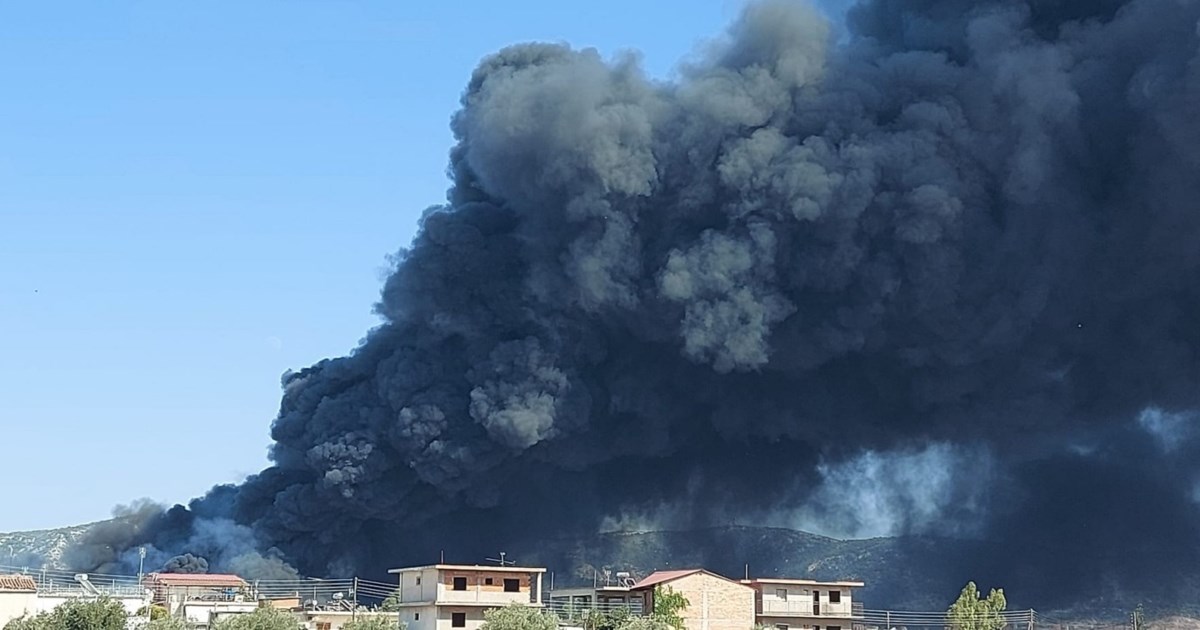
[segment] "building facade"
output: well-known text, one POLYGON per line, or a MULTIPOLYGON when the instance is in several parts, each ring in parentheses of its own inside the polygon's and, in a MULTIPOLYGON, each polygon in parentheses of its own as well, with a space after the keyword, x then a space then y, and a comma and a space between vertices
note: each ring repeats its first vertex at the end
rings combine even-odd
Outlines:
POLYGON ((755 622, 755 590, 750 586, 701 569, 688 570, 655 572, 633 586, 629 592, 642 594, 646 612, 655 611, 655 590, 660 587, 668 588, 683 595, 689 603, 680 613, 687 630, 747 630, 753 627, 755 622))
POLYGON ((0 575, 0 628, 10 621, 26 615, 36 614, 39 608, 35 581, 27 575, 0 575))
POLYGON ((864 583, 859 581, 838 581, 828 582, 800 579, 761 578, 742 581, 754 590, 755 623, 777 630, 852 630, 862 619, 861 606, 855 607, 854 589, 863 587, 864 583))
POLYGON ((544 568, 507 566, 485 566, 438 564, 425 566, 393 569, 388 572, 398 576, 399 620, 407 626, 407 630, 477 630, 482 625, 485 611, 514 604, 541 607, 544 568))
POLYGON ((147 576, 144 584, 153 597, 153 603, 163 606, 171 616, 182 618, 196 628, 206 628, 225 618, 253 612, 259 605, 250 591, 249 584, 239 576, 228 574, 152 573, 147 576))

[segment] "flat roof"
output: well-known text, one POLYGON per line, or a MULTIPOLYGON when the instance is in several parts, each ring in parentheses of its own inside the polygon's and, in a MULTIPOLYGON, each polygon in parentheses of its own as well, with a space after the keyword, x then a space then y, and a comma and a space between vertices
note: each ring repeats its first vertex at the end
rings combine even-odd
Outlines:
POLYGON ((822 581, 807 579, 775 578, 756 578, 751 580, 740 580, 744 583, 749 584, 757 583, 772 584, 805 585, 810 586, 830 586, 861 587, 865 586, 865 582, 851 580, 829 581, 822 581))
POLYGON ((517 572, 518 573, 543 573, 547 572, 547 568, 535 567, 509 566, 477 565, 435 564, 421 566, 390 569, 387 573, 392 574, 429 569, 463 571, 517 572))

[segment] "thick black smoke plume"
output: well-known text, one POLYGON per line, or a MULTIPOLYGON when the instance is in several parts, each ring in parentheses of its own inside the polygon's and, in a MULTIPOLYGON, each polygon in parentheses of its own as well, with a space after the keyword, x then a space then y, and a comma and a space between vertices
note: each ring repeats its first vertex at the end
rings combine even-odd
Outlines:
POLYGON ((413 245, 400 252, 377 309, 384 321, 354 353, 286 375, 271 467, 250 480, 153 519, 137 538, 167 552, 204 554, 215 568, 230 568, 235 558, 317 574, 432 560, 440 549, 475 558, 511 543, 641 524, 678 529, 730 522, 784 524, 847 535, 942 534, 988 541, 962 560, 972 578, 1004 586, 1026 605, 1049 606, 1151 588, 1167 599, 1200 560, 1200 447, 1195 420, 1200 404, 1200 66, 1200 3, 1180 0, 865 0, 850 10, 844 38, 806 4, 767 2, 750 5, 721 42, 668 83, 648 80, 632 55, 605 61, 595 51, 536 44, 508 48, 481 62, 453 119, 452 185, 446 205, 428 210, 413 245))
POLYGON ((166 573, 207 573, 209 568, 209 563, 205 558, 196 556, 190 553, 186 553, 181 555, 173 557, 164 564, 162 571, 166 573))

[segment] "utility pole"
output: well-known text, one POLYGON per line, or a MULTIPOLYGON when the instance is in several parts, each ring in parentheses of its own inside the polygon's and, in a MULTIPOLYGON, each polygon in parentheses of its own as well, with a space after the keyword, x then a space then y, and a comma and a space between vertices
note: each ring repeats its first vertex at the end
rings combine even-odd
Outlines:
POLYGON ((138 584, 141 585, 143 580, 144 568, 144 561, 146 557, 147 553, 145 546, 141 546, 138 551, 139 559, 138 580, 138 584))

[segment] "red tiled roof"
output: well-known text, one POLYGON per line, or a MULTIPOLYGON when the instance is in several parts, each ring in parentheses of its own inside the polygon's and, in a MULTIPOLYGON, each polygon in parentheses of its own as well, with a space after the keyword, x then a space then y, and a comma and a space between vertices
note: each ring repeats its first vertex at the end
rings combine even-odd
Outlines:
POLYGON ((646 588, 674 580, 703 571, 702 569, 688 569, 690 570, 657 571, 638 582, 631 588, 636 589, 646 588))
POLYGON ((36 592, 36 584, 31 576, 23 575, 0 575, 0 591, 9 592, 36 592))
POLYGON ((169 586, 221 587, 243 587, 248 585, 245 581, 237 575, 227 574, 199 574, 177 573, 152 573, 147 577, 152 582, 160 585, 169 586))

